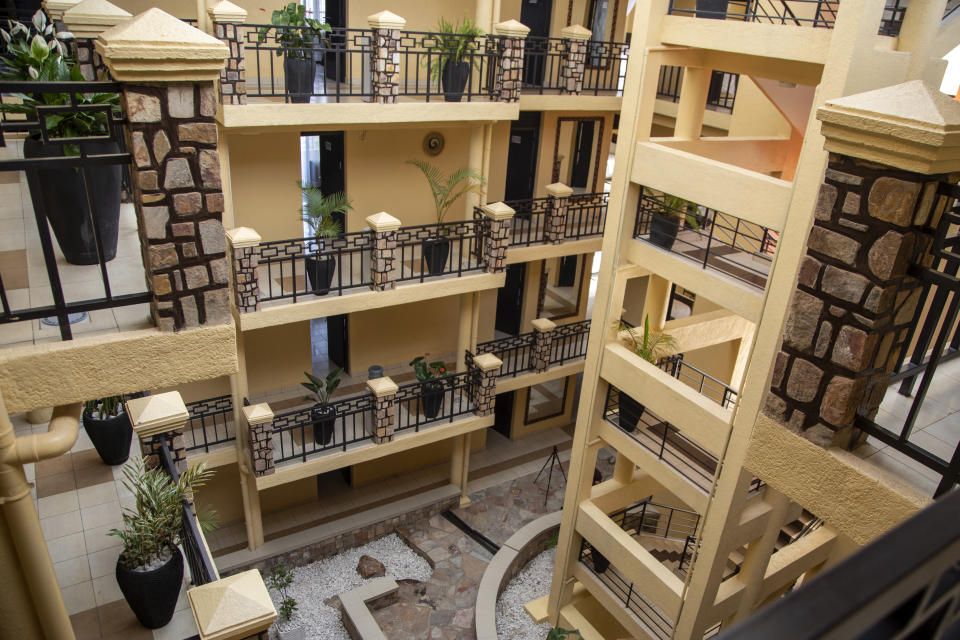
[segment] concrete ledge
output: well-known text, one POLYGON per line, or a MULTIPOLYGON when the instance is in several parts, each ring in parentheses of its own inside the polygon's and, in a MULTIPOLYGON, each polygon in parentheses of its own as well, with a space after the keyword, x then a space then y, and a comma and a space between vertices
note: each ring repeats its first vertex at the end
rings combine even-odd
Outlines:
POLYGON ((368 606, 368 602, 377 601, 383 606, 396 597, 399 588, 397 583, 390 575, 373 579, 358 587, 339 596, 343 609, 343 622, 349 634, 353 640, 387 640, 386 636, 372 615, 368 606))

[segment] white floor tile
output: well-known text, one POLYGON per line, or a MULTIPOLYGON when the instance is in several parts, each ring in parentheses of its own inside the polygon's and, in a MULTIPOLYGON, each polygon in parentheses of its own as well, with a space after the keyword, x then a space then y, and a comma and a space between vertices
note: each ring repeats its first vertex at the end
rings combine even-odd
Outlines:
POLYGON ((83 529, 80 511, 78 510, 46 518, 41 518, 40 523, 45 539, 49 540, 71 534, 81 532, 83 529))
POLYGON ((116 581, 115 575, 111 574, 93 579, 93 588, 97 607, 106 604, 123 599, 123 596, 116 581))
POLYGON ((86 556, 86 547, 83 532, 80 532, 47 541, 47 545, 52 561, 56 563, 75 558, 86 556))
POLYGON ((176 612, 169 624, 162 628, 153 630, 153 636, 155 640, 179 640, 196 635, 198 633, 192 612, 189 608, 176 612))
POLYGON ((92 553, 88 557, 90 574, 92 578, 97 578, 108 575, 114 575, 118 558, 121 551, 120 546, 92 553))
POLYGON ((53 565, 58 582, 61 588, 77 584, 91 579, 89 564, 87 557, 77 557, 57 563, 53 565))
POLYGON ((80 510, 84 530, 96 529, 108 526, 118 527, 122 521, 120 508, 118 503, 113 502, 84 508, 80 510))
POLYGON ((80 508, 85 508, 111 502, 118 502, 118 496, 115 482, 107 482, 76 490, 80 508))
POLYGON ((72 615, 78 613, 91 609, 97 606, 94 591, 93 582, 89 580, 60 589, 65 603, 68 615, 72 615))
POLYGON ((38 499, 38 515, 41 519, 64 514, 69 512, 78 510, 79 508, 77 491, 72 490, 54 495, 38 499))
POLYGON ((92 553, 114 547, 119 547, 121 544, 119 538, 108 535, 109 530, 120 527, 112 526, 107 526, 83 531, 87 553, 92 553))

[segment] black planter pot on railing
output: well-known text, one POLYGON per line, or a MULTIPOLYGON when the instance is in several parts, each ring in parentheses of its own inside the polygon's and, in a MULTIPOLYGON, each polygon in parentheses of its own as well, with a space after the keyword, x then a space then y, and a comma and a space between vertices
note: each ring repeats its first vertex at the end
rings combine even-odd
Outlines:
POLYGON ((316 64, 312 58, 292 57, 285 54, 284 63, 285 89, 290 101, 294 103, 308 103, 313 92, 316 73, 316 64))
POLYGON ((174 547, 170 559, 160 567, 147 571, 137 571, 126 568, 121 562, 122 558, 118 560, 115 572, 117 583, 128 604, 141 624, 150 629, 162 628, 169 623, 173 616, 180 593, 184 572, 183 558, 179 550, 174 547))
POLYGON ((655 215, 651 217, 650 226, 650 241, 655 245, 663 248, 670 251, 676 241, 680 225, 680 219, 663 215, 655 215))
POLYGON ((725 19, 728 7, 728 0, 696 0, 695 4, 697 17, 715 19, 725 19))
POLYGON ((445 238, 436 238, 432 239, 424 240, 422 249, 423 253, 423 258, 427 272, 431 275, 436 275, 441 274, 445 271, 450 252, 450 242, 445 238))
POLYGON ((456 62, 452 60, 448 60, 444 63, 441 75, 441 81, 445 102, 461 102, 470 75, 471 67, 470 62, 466 61, 456 62))
POLYGON ((429 381, 424 384, 421 399, 421 409, 425 417, 432 420, 438 416, 443 406, 444 392, 444 384, 440 381, 429 381))
POLYGON ((327 403, 326 405, 316 405, 311 410, 311 419, 313 423, 313 435, 315 443, 322 446, 328 446, 332 440, 336 423, 336 409, 327 403))
POLYGON ((125 463, 129 455, 133 431, 128 415, 125 411, 116 416, 104 418, 95 418, 91 412, 84 410, 83 417, 84 427, 97 452, 105 464, 113 466, 125 463))
POLYGON ((618 404, 619 426, 627 432, 634 432, 640 419, 643 415, 646 407, 622 391, 620 391, 618 397, 618 404))
POLYGON ((322 296, 328 294, 333 280, 336 268, 336 261, 333 255, 318 258, 309 256, 304 256, 304 264, 308 282, 309 290, 313 292, 316 296, 322 296))

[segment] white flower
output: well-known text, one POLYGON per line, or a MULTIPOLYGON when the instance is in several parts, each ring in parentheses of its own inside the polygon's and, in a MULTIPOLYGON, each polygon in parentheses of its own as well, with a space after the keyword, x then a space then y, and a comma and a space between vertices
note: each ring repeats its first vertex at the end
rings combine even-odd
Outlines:
POLYGON ((39 74, 37 70, 32 66, 28 66, 28 72, 31 78, 35 79, 39 79, 39 74))

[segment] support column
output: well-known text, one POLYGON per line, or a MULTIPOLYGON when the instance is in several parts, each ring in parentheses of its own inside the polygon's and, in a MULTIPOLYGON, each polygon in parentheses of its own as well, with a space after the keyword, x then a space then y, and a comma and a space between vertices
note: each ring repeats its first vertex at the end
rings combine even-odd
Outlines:
POLYGON ((226 61, 226 65, 220 72, 219 92, 221 104, 246 104, 245 50, 240 25, 245 23, 248 15, 246 10, 226 0, 222 0, 208 10, 208 14, 213 26, 213 34, 229 48, 229 56, 226 61))
POLYGON ((385 10, 368 16, 368 22, 372 30, 371 41, 370 72, 373 101, 382 104, 396 103, 399 92, 399 68, 400 62, 398 48, 401 31, 406 25, 405 19, 389 11, 385 10))
POLYGON ((471 348, 471 337, 472 331, 474 295, 470 293, 459 295, 459 315, 456 362, 456 371, 461 372, 466 369, 465 352, 471 348))
POLYGON ((254 475, 259 477, 275 473, 273 436, 272 425, 274 413, 267 403, 260 403, 255 405, 245 406, 242 410, 247 427, 250 458, 254 475))
POLYGON ((395 250, 397 246, 396 233, 402 222, 384 211, 367 217, 366 221, 373 234, 371 263, 372 291, 387 291, 396 289, 395 250))
POLYGON ((366 381, 366 385, 373 397, 372 441, 377 444, 384 444, 392 441, 396 422, 396 413, 395 396, 399 388, 397 384, 387 376, 366 381))
MULTIPOLYGON (((235 446, 240 474, 240 484, 244 510, 244 517, 247 536, 248 550, 253 551, 264 543, 261 508, 256 480, 251 463, 252 458, 249 445, 249 430, 236 428, 235 446)), ((249 392, 247 378, 245 345, 242 331, 237 330, 238 372, 230 377, 234 424, 243 425, 245 418, 243 414, 244 401, 249 392)))
POLYGON ((674 137, 685 139, 700 139, 709 88, 712 76, 712 69, 693 67, 686 67, 684 71, 674 130, 674 137))
POLYGON ((566 230, 567 213, 569 198, 573 193, 573 188, 558 182, 547 185, 545 189, 547 193, 551 198, 551 206, 544 227, 544 238, 547 244, 559 245, 564 241, 566 230))
POLYGON ((125 408, 138 439, 146 469, 152 469, 160 466, 161 443, 165 441, 178 473, 186 471, 186 453, 183 435, 183 430, 189 418, 189 413, 179 392, 174 391, 127 400, 125 408))
POLYGON ((588 42, 592 37, 592 32, 581 25, 577 24, 563 28, 560 32, 560 37, 565 41, 564 46, 566 53, 560 71, 560 94, 577 95, 582 91, 588 42))
POLYGON ((499 102, 515 102, 519 100, 522 83, 525 41, 530 29, 518 21, 512 19, 494 25, 493 32, 500 37, 497 60, 497 67, 494 83, 494 94, 499 102))
POLYGON ((509 245, 509 236, 511 225, 510 220, 515 216, 515 210, 502 202, 482 205, 481 210, 487 220, 487 233, 483 245, 487 273, 503 273, 506 269, 506 252, 509 245))
POLYGON ((617 452, 613 476, 614 479, 624 485, 629 484, 633 481, 636 468, 636 464, 629 458, 621 452, 617 452))
POLYGON ((481 417, 493 414, 496 391, 496 379, 503 362, 491 353, 477 355, 474 359, 474 364, 478 372, 478 377, 475 385, 471 388, 473 401, 475 406, 474 414, 481 417))
POLYGON ((73 45, 78 66, 83 78, 88 81, 109 80, 109 75, 100 55, 95 50, 94 43, 101 33, 119 24, 127 22, 132 18, 132 14, 105 0, 82 0, 66 10, 62 14, 62 20, 67 30, 74 35, 73 45))
POLYGON ((531 356, 531 365, 536 373, 541 373, 546 371, 550 365, 551 355, 554 339, 554 331, 557 325, 549 319, 543 318, 539 318, 532 321, 534 340, 531 356))
POLYGON ((229 253, 232 257, 232 266, 235 300, 236 307, 240 313, 258 311, 260 307, 259 292, 259 275, 258 268, 260 236, 255 230, 247 227, 239 227, 226 232, 229 253))
POLYGON ((460 487, 459 507, 463 507, 468 506, 471 502, 467 494, 467 486, 469 474, 469 464, 472 442, 472 432, 453 437, 452 446, 450 476, 450 483, 460 487))
POLYGON ((123 84, 122 104, 126 113, 125 135, 133 156, 132 173, 134 197, 148 283, 153 296, 151 308, 156 324, 166 332, 197 326, 228 323, 232 320, 229 285, 230 263, 226 256, 226 240, 221 220, 224 200, 215 116, 217 105, 214 85, 229 53, 225 44, 155 7, 102 34, 95 44, 113 78, 123 84))
MULTIPOLYGON (((485 125, 479 125, 471 127, 468 152, 468 167, 479 167, 482 172, 484 165, 484 153, 485 125)), ((474 208, 484 203, 483 192, 472 191, 467 193, 463 199, 464 208, 463 220, 469 220, 473 219, 474 208)), ((485 183, 488 182, 488 174, 482 173, 485 183)), ((482 191, 485 191, 482 186, 482 191)))

